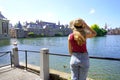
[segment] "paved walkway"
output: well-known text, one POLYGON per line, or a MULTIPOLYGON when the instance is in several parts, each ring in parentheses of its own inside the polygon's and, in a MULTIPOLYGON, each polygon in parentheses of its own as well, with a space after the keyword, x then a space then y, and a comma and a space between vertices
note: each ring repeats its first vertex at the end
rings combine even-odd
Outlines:
POLYGON ((12 68, 9 66, 1 68, 0 69, 0 80, 40 80, 40 79, 39 75, 36 74, 25 70, 16 68, 12 68))
MULTIPOLYGON (((11 68, 10 66, 8 66, 0 68, 0 80, 40 80, 40 76, 34 73, 24 70, 25 69, 15 68, 16 67, 11 68)), ((59 77, 65 78, 65 80, 69 78, 70 76, 70 74, 65 73, 54 70, 50 70, 50 73, 57 74, 59 74, 59 77)), ((56 80, 58 79, 56 79, 55 79, 55 75, 53 80, 56 80)), ((89 80, 94 80, 92 79, 86 79, 89 80)), ((36 69, 38 69, 37 67, 36 69)), ((56 77, 58 78, 58 76, 56 77)))

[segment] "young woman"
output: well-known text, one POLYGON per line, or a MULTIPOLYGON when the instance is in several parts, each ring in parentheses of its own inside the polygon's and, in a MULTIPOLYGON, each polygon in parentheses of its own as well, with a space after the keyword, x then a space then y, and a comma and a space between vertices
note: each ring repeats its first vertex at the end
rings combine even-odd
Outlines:
POLYGON ((96 32, 93 30, 87 25, 83 19, 78 18, 78 19, 73 20, 70 22, 70 26, 69 27, 73 30, 73 34, 72 32, 68 37, 68 49, 71 56, 70 64, 71 72, 71 79, 74 80, 86 80, 88 72, 89 66, 89 58, 86 45, 86 40, 87 38, 91 38, 95 36, 96 36, 96 32))

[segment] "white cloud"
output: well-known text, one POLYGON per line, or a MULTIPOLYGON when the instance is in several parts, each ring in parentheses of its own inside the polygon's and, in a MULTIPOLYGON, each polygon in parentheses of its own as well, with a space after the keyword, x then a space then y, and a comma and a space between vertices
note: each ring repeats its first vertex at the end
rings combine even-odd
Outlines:
POLYGON ((95 12, 95 9, 91 9, 89 13, 92 14, 96 13, 95 12))

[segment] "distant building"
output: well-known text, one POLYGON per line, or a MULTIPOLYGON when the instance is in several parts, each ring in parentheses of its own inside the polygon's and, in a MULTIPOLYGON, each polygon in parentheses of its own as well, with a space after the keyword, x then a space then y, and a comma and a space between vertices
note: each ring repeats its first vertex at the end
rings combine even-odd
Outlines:
POLYGON ((110 35, 120 35, 120 28, 115 28, 117 29, 108 29, 108 30, 107 34, 110 35))
POLYGON ((25 32, 27 32, 22 29, 16 28, 11 28, 10 31, 10 37, 13 38, 24 38, 25 36, 25 32))
POLYGON ((118 28, 117 28, 111 29, 113 28, 109 29, 107 28, 109 27, 107 23, 105 23, 104 29, 107 30, 107 35, 120 35, 120 27, 118 28))
POLYGON ((60 25, 60 21, 59 20, 58 25, 55 23, 42 21, 36 20, 36 22, 35 23, 31 22, 33 23, 27 23, 27 31, 29 32, 33 32, 38 35, 50 36, 54 36, 59 34, 63 35, 67 35, 71 32, 69 31, 65 33, 66 32, 64 31, 69 28, 64 29, 66 28, 65 27, 64 25, 60 25))
POLYGON ((6 20, 8 19, 4 17, 1 13, 0 11, 0 39, 10 38, 9 35, 9 26, 8 28, 9 24, 9 20, 6 20))
POLYGON ((22 23, 21 25, 20 20, 16 26, 17 28, 22 29, 22 23))
POLYGON ((25 37, 25 33, 26 31, 25 32, 22 25, 19 20, 18 25, 17 23, 14 27, 10 27, 9 31, 10 33, 10 37, 13 38, 21 38, 25 37))
POLYGON ((20 22, 18 22, 18 24, 14 27, 16 28, 10 29, 11 37, 16 38, 28 37, 28 35, 31 31, 32 32, 36 35, 39 36, 57 36, 58 35, 65 36, 71 33, 71 29, 68 28, 68 25, 60 25, 60 23, 59 21, 57 26, 56 23, 42 21, 36 20, 36 22, 29 22, 31 23, 25 22, 22 26, 20 22))

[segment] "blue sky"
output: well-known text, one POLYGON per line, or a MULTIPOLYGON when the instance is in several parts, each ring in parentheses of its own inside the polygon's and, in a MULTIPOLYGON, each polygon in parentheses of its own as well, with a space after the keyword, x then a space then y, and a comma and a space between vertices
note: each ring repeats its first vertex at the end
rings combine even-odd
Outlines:
POLYGON ((61 23, 62 24, 69 24, 70 21, 76 18, 82 18, 86 21, 89 26, 93 24, 97 24, 101 27, 102 27, 107 23, 110 29, 111 28, 120 27, 120 0, 0 0, 0 10, 5 17, 10 20, 10 22, 14 24, 18 22, 19 21, 21 21, 21 23, 26 21, 30 22, 30 21, 34 22, 35 20, 39 20, 51 22, 57 23, 59 20, 61 23))

